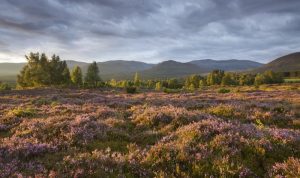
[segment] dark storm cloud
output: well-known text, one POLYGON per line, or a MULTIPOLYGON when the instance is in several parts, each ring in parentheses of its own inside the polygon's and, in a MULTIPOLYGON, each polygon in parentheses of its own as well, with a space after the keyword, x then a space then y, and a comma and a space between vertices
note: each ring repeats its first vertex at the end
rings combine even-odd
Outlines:
POLYGON ((300 0, 231 0, 227 1, 221 0, 131 0, 38 0, 2 0, 0 6, 0 61, 22 61, 24 54, 33 51, 43 51, 49 53, 58 53, 64 59, 84 60, 88 61, 95 60, 109 60, 120 59, 153 62, 169 59, 176 59, 182 61, 205 58, 226 59, 231 58, 248 59, 266 62, 281 55, 300 50, 300 0))

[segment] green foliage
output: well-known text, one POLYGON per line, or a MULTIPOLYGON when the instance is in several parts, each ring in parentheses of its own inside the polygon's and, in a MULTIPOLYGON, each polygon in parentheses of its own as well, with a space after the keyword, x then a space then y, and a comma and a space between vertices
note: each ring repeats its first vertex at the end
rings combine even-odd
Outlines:
POLYGON ((244 85, 252 85, 254 84, 255 76, 250 74, 241 74, 239 78, 239 85, 243 86, 244 85))
POLYGON ((282 75, 283 74, 272 72, 274 71, 266 71, 262 74, 257 74, 255 78, 254 84, 257 86, 261 85, 262 84, 266 84, 283 83, 284 81, 282 75))
POLYGON ((218 91, 218 93, 229 93, 230 91, 230 89, 222 88, 221 87, 218 91))
POLYGON ((152 80, 148 80, 146 85, 148 89, 149 88, 155 88, 156 83, 154 83, 156 82, 152 80))
POLYGON ((222 79, 224 75, 224 71, 220 70, 216 70, 212 71, 212 72, 208 74, 207 79, 207 84, 210 85, 220 85, 222 81, 222 79))
POLYGON ((270 71, 266 71, 262 74, 265 76, 265 80, 267 81, 264 81, 268 84, 279 83, 283 83, 283 79, 282 74, 273 72, 274 71, 268 70, 270 71))
POLYGON ((207 85, 207 83, 205 79, 203 79, 199 81, 199 87, 202 87, 207 85))
POLYGON ((214 107, 212 107, 208 109, 208 113, 210 113, 220 117, 228 118, 232 118, 234 117, 236 113, 235 114, 235 110, 232 106, 228 105, 224 105, 222 104, 214 107))
POLYGON ((157 82, 155 86, 155 90, 158 91, 160 91, 162 89, 162 85, 161 82, 157 82))
POLYGON ((115 79, 111 79, 109 82, 109 85, 113 87, 117 87, 118 85, 117 81, 115 79))
POLYGON ((134 78, 134 86, 139 87, 140 85, 140 78, 138 73, 136 71, 134 78))
POLYGON ((165 93, 170 93, 168 94, 174 93, 178 93, 182 91, 180 89, 176 89, 164 88, 163 91, 165 93))
POLYGON ((181 85, 179 83, 178 79, 171 79, 167 80, 167 82, 168 88, 173 89, 177 89, 181 87, 181 85))
POLYGON ((36 111, 35 109, 28 107, 30 108, 21 108, 19 107, 14 109, 10 111, 9 111, 8 115, 12 115, 18 117, 34 117, 36 115, 36 111))
POLYGON ((85 77, 85 81, 84 81, 87 87, 94 87, 94 88, 98 86, 101 81, 101 79, 99 75, 99 69, 96 62, 94 62, 90 65, 89 66, 85 77))
POLYGON ((222 79, 221 84, 222 86, 235 85, 237 84, 237 81, 235 79, 233 74, 231 73, 225 73, 222 79))
POLYGON ((137 92, 137 88, 134 86, 127 86, 126 89, 126 93, 133 94, 137 92))
POLYGON ((28 62, 23 68, 20 73, 17 77, 17 85, 22 88, 25 87, 36 87, 54 85, 62 85, 69 84, 70 82, 70 77, 69 70, 65 61, 60 61, 60 60, 59 56, 53 55, 50 61, 47 56, 43 53, 41 55, 38 53, 30 53, 26 58, 28 62))
POLYGON ((265 81, 265 78, 263 74, 257 74, 255 78, 254 85, 257 86, 258 86, 265 83, 266 79, 265 81))
POLYGON ((83 82, 82 76, 82 72, 80 67, 79 66, 75 66, 72 71, 71 76, 72 83, 77 86, 81 86, 83 82))
POLYGON ((193 74, 195 75, 191 75, 186 78, 185 83, 185 88, 193 90, 197 88, 199 88, 199 83, 202 78, 200 75, 197 75, 193 74))
POLYGON ((11 90, 11 87, 6 83, 4 83, 0 82, 0 91, 4 91, 11 90))
POLYGON ((285 78, 284 81, 286 83, 300 83, 300 78, 285 78))

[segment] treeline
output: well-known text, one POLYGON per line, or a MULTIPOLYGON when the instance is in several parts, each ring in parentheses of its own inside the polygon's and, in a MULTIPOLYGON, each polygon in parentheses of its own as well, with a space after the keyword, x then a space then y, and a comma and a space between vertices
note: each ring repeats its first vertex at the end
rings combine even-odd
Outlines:
POLYGON ((146 81, 140 80, 138 73, 135 74, 134 80, 125 80, 117 81, 113 79, 105 83, 106 86, 122 88, 131 87, 135 87, 142 88, 159 90, 166 89, 183 89, 192 90, 204 87, 205 86, 211 86, 215 85, 224 86, 244 86, 248 85, 249 86, 254 85, 258 86, 264 84, 269 84, 282 83, 284 82, 283 77, 280 73, 276 73, 272 71, 267 71, 261 74, 257 74, 255 75, 251 74, 237 73, 229 72, 225 72, 221 70, 214 70, 205 77, 198 75, 194 74, 187 77, 183 79, 176 79, 176 78, 164 80, 148 80, 146 81))
POLYGON ((288 78, 299 78, 300 76, 300 71, 292 71, 290 72, 282 72, 283 77, 288 78))
POLYGON ((66 61, 61 61, 59 56, 54 55, 49 59, 43 52, 42 54, 36 53, 30 53, 26 58, 28 63, 24 66, 20 73, 17 77, 17 86, 21 88, 33 87, 54 86, 67 86, 90 87, 97 87, 103 85, 103 83, 99 75, 99 70, 96 62, 93 62, 88 68, 87 72, 83 78, 82 70, 77 66, 70 72, 68 67, 66 61))

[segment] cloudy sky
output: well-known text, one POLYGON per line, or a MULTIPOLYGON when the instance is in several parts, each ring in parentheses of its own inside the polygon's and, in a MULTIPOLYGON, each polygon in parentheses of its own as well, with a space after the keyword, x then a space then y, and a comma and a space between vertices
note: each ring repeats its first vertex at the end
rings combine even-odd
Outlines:
POLYGON ((60 55, 62 59, 67 60, 91 61, 124 60, 135 60, 153 63, 171 59, 183 62, 196 59, 240 59, 255 60, 261 62, 267 62, 277 57, 293 52, 300 51, 300 0, 1 0, 0 7, 0 62, 18 62, 25 61, 24 55, 30 52, 44 52, 50 55, 54 53, 60 55))

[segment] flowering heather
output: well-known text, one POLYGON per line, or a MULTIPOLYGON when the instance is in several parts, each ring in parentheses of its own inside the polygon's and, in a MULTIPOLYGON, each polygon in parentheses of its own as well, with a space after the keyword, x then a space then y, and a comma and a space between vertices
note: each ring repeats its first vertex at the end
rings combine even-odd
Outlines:
POLYGON ((176 93, 170 94, 159 92, 147 92, 135 94, 130 94, 114 91, 58 89, 14 90, 0 94, 0 177, 299 177, 300 163, 300 132, 299 119, 300 94, 298 90, 287 90, 280 87, 272 86, 272 90, 260 91, 253 90, 240 92, 220 93, 216 90, 208 90, 192 93, 176 93))

